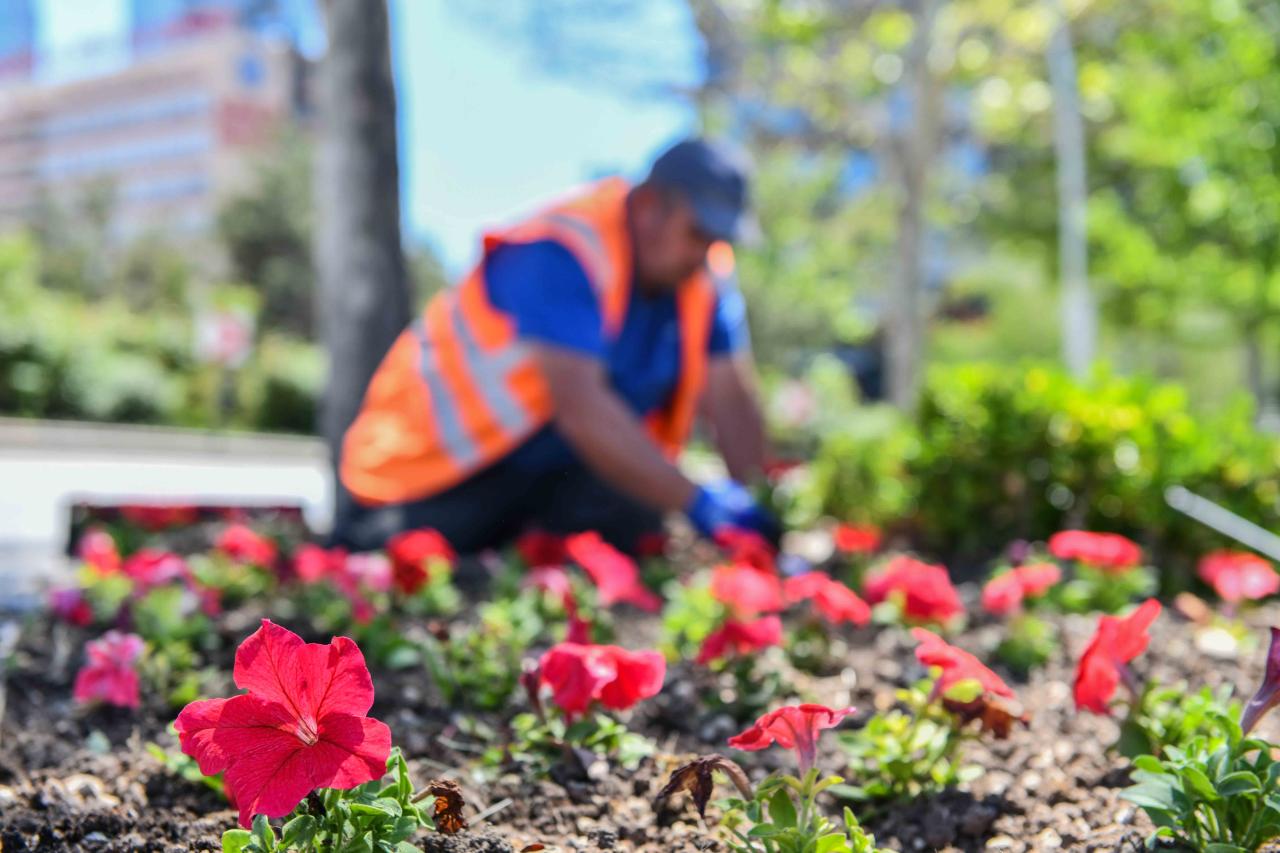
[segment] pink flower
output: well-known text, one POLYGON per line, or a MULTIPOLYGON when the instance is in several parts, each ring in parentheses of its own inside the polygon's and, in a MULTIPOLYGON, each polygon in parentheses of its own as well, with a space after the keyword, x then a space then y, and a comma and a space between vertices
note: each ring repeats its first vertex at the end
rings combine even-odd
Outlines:
POLYGON ((1025 598, 1033 598, 1044 594, 1061 579, 1061 570, 1057 565, 1050 563, 1038 563, 1019 566, 998 575, 987 582, 982 591, 982 607, 992 614, 1003 615, 1017 610, 1025 598))
POLYGON ((899 601, 904 618, 916 622, 946 623, 964 612, 963 605, 945 567, 925 563, 907 556, 898 556, 866 578, 863 591, 865 600, 873 605, 890 598, 899 601))
POLYGON ((929 667, 938 667, 941 671, 934 689, 935 694, 945 696, 950 689, 962 681, 976 680, 985 692, 1011 698, 1015 695, 1010 687, 996 674, 970 653, 947 643, 934 633, 922 628, 914 628, 911 633, 920 644, 916 650, 916 656, 920 663, 929 667))
POLYGON ((776 561, 776 549, 765 537, 754 531, 735 528, 726 528, 715 532, 715 542, 727 555, 731 563, 747 565, 765 574, 773 575, 777 574, 776 561))
POLYGON ((745 751, 758 751, 774 744, 796 751, 799 759, 799 775, 803 777, 812 768, 816 755, 816 745, 819 732, 836 726, 856 709, 850 707, 835 709, 815 704, 802 704, 779 708, 760 717, 753 726, 728 740, 729 745, 745 751))
POLYGON ((1051 553, 1060 559, 1077 561, 1112 574, 1123 572, 1140 564, 1142 559, 1141 549, 1134 541, 1117 534, 1072 530, 1056 533, 1049 539, 1048 546, 1051 553))
POLYGON ((713 572, 710 589, 714 598, 728 608, 736 618, 745 619, 764 613, 779 611, 784 607, 782 585, 775 575, 762 572, 746 564, 736 563, 717 567, 713 572))
POLYGON ((1150 598, 1129 615, 1122 618, 1106 615, 1101 616, 1095 634, 1078 662, 1074 686, 1074 696, 1077 709, 1086 709, 1098 714, 1110 714, 1109 703, 1123 677, 1130 676, 1126 665, 1146 649, 1150 640, 1148 630, 1160 613, 1161 604, 1150 598))
POLYGON ((523 585, 546 594, 559 601, 567 611, 576 611, 576 602, 569 573, 560 565, 549 565, 533 568, 524 578, 523 585))
POLYGON ((143 549, 136 552, 123 562, 123 573, 131 579, 141 594, 153 588, 177 580, 188 580, 190 576, 188 566, 180 556, 171 552, 152 549, 143 549))
POLYGON ((383 777, 392 742, 387 725, 366 716, 375 696, 372 681, 359 648, 349 638, 337 637, 327 644, 306 644, 297 635, 264 619, 261 628, 243 642, 237 651, 234 669, 235 684, 249 692, 226 699, 199 700, 186 706, 175 721, 183 752, 195 758, 203 774, 225 773, 224 784, 232 801, 238 806, 240 825, 248 827, 256 813, 276 818, 286 815, 311 792, 320 788, 348 789, 383 777))
POLYGON ((272 567, 275 562, 278 548, 273 540, 259 534, 245 524, 232 524, 223 529, 215 543, 215 549, 236 562, 266 568, 272 567))
POLYGON ((67 623, 80 627, 86 627, 92 623, 94 614, 91 607, 78 588, 61 588, 51 590, 49 596, 50 609, 56 617, 67 623))
POLYGON ((391 560, 395 586, 406 595, 414 595, 428 582, 430 568, 438 564, 445 568, 450 567, 456 558, 455 552, 447 540, 438 531, 428 529, 403 532, 393 537, 387 542, 387 553, 391 560))
POLYGON ((815 612, 829 623, 836 624, 847 622, 857 625, 867 625, 872 617, 869 605, 845 585, 821 572, 814 571, 789 578, 784 582, 784 593, 789 605, 806 600, 811 601, 815 612))
POLYGON ((1231 604, 1236 604, 1245 600, 1257 600, 1280 591, 1280 578, 1270 562, 1259 556, 1249 552, 1222 550, 1210 553, 1201 560, 1198 567, 1198 576, 1212 586, 1221 599, 1231 604))
POLYGON ((542 656, 539 665, 541 681, 552 689, 554 701, 570 721, 585 712, 596 702, 612 710, 625 710, 660 692, 665 676, 666 663, 661 653, 654 651, 631 651, 612 645, 593 645, 565 642, 553 647, 542 656))
POLYGON ((110 533, 100 528, 91 528, 83 534, 78 544, 78 554, 83 561, 101 575, 113 574, 121 568, 121 559, 114 540, 110 533))
POLYGON ((725 621, 721 627, 711 633, 704 639, 697 658, 697 663, 702 665, 734 655, 745 656, 769 647, 780 645, 782 641, 782 627, 780 618, 776 615, 769 615, 750 622, 741 622, 731 619, 725 621))
POLYGON ((598 589, 601 604, 608 608, 619 603, 629 603, 644 611, 655 612, 661 608, 661 599, 643 585, 636 562, 606 542, 595 531, 571 535, 566 540, 567 552, 571 559, 584 570, 598 589))
POLYGON ((347 558, 346 549, 336 548, 331 550, 309 543, 301 546, 294 554, 293 563, 295 573, 300 580, 307 584, 315 583, 339 574, 344 570, 347 558))
POLYGON ((135 666, 143 651, 145 643, 140 636, 112 630, 99 639, 86 643, 87 662, 78 673, 73 686, 73 696, 76 702, 83 704, 99 701, 112 705, 136 709, 140 703, 138 675, 135 666))
POLYGON ((878 550, 882 542, 882 534, 877 527, 868 525, 864 526, 849 524, 838 524, 834 530, 833 535, 836 549, 842 553, 849 554, 870 554, 878 550))

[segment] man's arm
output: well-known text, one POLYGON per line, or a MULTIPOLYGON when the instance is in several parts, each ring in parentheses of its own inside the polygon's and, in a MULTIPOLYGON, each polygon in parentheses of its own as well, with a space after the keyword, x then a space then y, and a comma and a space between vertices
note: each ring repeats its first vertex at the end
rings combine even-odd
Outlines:
POLYGON ((703 412, 707 419, 716 445, 732 478, 740 483, 752 483, 763 475, 766 450, 765 430, 758 399, 754 365, 749 348, 733 353, 712 356, 709 365, 706 390, 703 401, 703 412))
POLYGON ((598 359, 556 346, 534 343, 531 348, 549 387, 555 411, 555 426, 561 435, 592 470, 614 487, 640 501, 662 511, 679 511, 689 506, 697 487, 660 453, 641 424, 609 386, 603 364, 598 359))

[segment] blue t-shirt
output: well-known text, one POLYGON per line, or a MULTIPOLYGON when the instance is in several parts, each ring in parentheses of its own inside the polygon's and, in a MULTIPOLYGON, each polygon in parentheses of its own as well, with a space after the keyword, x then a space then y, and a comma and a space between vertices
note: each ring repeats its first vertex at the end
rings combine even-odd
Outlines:
MULTIPOLYGON (((648 294, 633 286, 623 328, 612 342, 605 338, 599 305, 584 270, 567 248, 553 241, 502 246, 486 261, 486 283, 491 304, 514 319, 518 335, 599 358, 605 365, 610 385, 639 418, 663 407, 676 387, 680 368, 679 330, 675 293, 648 294)), ((711 355, 729 354, 745 348, 749 342, 744 301, 736 287, 722 287, 718 292, 708 346, 711 355)), ((547 471, 571 462, 574 454, 552 428, 543 429, 513 454, 512 459, 525 468, 547 471)))

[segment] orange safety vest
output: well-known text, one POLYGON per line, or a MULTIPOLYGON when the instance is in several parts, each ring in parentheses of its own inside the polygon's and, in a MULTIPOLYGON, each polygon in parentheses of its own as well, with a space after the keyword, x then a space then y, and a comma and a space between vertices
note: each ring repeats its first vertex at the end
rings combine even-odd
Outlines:
MULTIPOLYGON (((359 413, 344 437, 340 467, 342 484, 363 504, 378 505, 422 499, 448 488, 511 452, 553 417, 553 405, 546 382, 529 350, 517 337, 513 320, 488 302, 483 259, 461 283, 434 296, 420 318, 398 337, 373 376, 359 413)), ((509 229, 485 234, 483 244, 485 258, 502 245, 553 240, 567 248, 582 266, 600 305, 606 341, 615 339, 623 327, 630 294, 632 266, 624 203, 630 186, 620 178, 607 179, 509 229)), ((728 244, 716 243, 708 254, 708 267, 681 283, 676 295, 680 341, 680 374, 670 401, 646 421, 651 437, 673 459, 691 430, 706 376, 708 343, 715 301, 715 280, 732 275, 733 257, 728 244)))

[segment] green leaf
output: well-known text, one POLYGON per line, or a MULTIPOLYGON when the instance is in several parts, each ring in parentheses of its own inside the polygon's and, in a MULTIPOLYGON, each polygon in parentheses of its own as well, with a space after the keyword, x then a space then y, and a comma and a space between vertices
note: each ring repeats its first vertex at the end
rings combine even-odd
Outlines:
POLYGON ((1235 845, 1224 843, 1208 843, 1204 848, 1204 853, 1250 853, 1247 848, 1235 845))
POLYGON ((848 839, 845 833, 841 832, 824 836, 818 839, 814 853, 840 853, 849 849, 848 844, 848 839))
POLYGON ((252 835, 254 840, 258 842, 265 851, 272 851, 276 849, 276 838, 273 827, 270 824, 268 819, 265 815, 259 814, 254 817, 252 824, 252 835))
POLYGON ((769 801, 769 813, 771 821, 779 827, 795 827, 797 822, 797 815, 795 807, 789 795, 783 790, 778 790, 769 801))
POLYGON ((1220 795, 1203 771, 1193 766, 1188 766, 1181 769, 1180 773, 1184 788, 1189 796, 1198 795, 1203 799, 1213 802, 1221 799, 1220 795))
POLYGON ((945 691, 944 695, 946 699, 965 704, 971 703, 983 694, 984 689, 980 681, 974 678, 967 678, 956 682, 945 691))
POLYGON ((1151 782, 1145 782, 1138 785, 1131 786, 1120 793, 1120 798, 1133 803, 1145 809, 1151 808, 1169 811, 1173 811, 1175 807, 1172 788, 1167 785, 1161 785, 1151 782))
POLYGON ((1236 771, 1225 776, 1218 782, 1217 789, 1221 796, 1227 798, 1246 793, 1257 793, 1261 791, 1262 787, 1257 777, 1249 771, 1236 771))
POLYGON ((281 841, 286 848, 299 847, 309 843, 313 838, 318 830, 318 823, 312 815, 302 814, 290 820, 282 826, 281 841))
POLYGON ((242 829, 231 829, 224 832, 222 836, 222 849, 223 853, 243 853, 252 841, 252 836, 249 831, 242 829))

